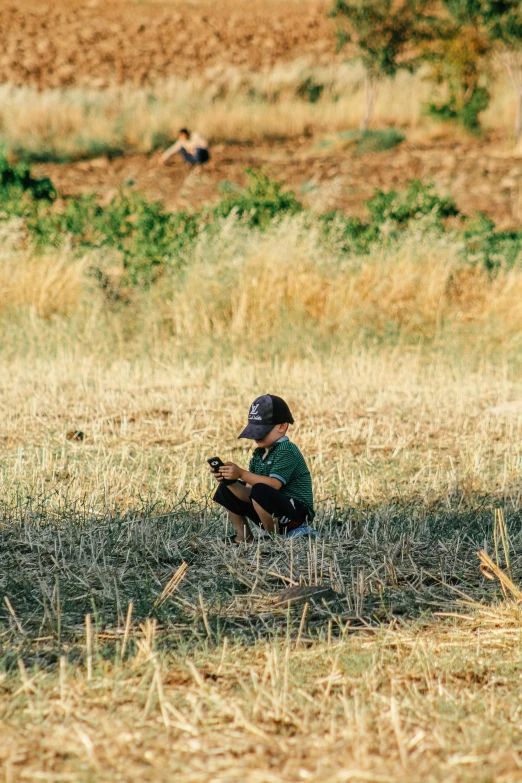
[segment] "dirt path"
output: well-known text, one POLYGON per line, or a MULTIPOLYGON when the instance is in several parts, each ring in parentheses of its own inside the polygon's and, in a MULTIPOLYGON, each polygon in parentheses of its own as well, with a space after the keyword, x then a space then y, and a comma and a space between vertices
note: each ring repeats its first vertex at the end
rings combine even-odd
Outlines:
POLYGON ((198 208, 202 205, 219 200, 223 183, 244 184, 246 168, 265 166, 271 175, 283 181, 296 192, 305 204, 320 211, 338 208, 353 214, 364 215, 364 201, 370 197, 376 188, 404 188, 412 178, 435 182, 439 192, 452 194, 461 210, 469 214, 479 210, 490 216, 502 227, 519 225, 522 221, 522 160, 502 152, 497 144, 474 141, 464 144, 415 145, 407 142, 394 150, 356 157, 351 151, 333 145, 323 150, 308 139, 281 145, 267 145, 256 147, 246 145, 216 146, 212 151, 212 161, 205 166, 191 171, 180 159, 165 168, 159 164, 159 156, 133 155, 110 160, 103 158, 66 165, 44 164, 35 167, 35 171, 50 176, 62 193, 98 192, 102 198, 110 198, 117 188, 132 187, 144 192, 150 197, 164 200, 170 209, 198 208))

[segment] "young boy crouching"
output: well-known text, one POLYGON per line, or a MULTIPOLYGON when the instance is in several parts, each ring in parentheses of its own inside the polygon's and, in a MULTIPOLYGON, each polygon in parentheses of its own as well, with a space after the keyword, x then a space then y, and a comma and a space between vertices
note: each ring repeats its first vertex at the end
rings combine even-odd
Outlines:
POLYGON ((266 394, 256 399, 252 404, 248 417, 248 424, 238 437, 255 440, 257 447, 254 451, 247 470, 231 462, 227 462, 215 471, 211 470, 220 484, 213 499, 226 509, 236 533, 229 541, 235 544, 253 541, 253 535, 248 523, 249 520, 263 527, 266 532, 286 535, 299 528, 305 528, 314 516, 312 483, 309 470, 299 448, 287 438, 288 427, 295 422, 286 401, 277 396, 266 394))

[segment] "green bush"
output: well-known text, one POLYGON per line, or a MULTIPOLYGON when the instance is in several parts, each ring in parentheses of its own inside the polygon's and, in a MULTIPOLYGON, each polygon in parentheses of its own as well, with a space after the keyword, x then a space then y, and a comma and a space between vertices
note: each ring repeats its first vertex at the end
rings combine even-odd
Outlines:
POLYGON ((320 83, 315 82, 311 76, 308 76, 306 80, 299 85, 296 91, 298 97, 307 101, 312 104, 318 103, 325 89, 325 85, 320 83))
POLYGON ((403 142, 405 138, 405 134, 401 131, 394 128, 379 130, 368 130, 361 133, 355 148, 355 155, 380 152, 394 148, 403 142))
POLYGON ((333 210, 319 217, 321 225, 323 238, 335 245, 344 253, 367 253, 373 243, 380 239, 380 227, 374 223, 366 223, 357 217, 347 216, 337 210, 333 210))
POLYGON ((468 220, 464 231, 465 249, 465 258, 470 263, 482 266, 491 272, 495 272, 502 268, 509 268, 513 267, 522 254, 522 231, 496 231, 494 222, 482 214, 478 214, 472 218, 468 220))
POLYGON ((466 101, 460 105, 454 97, 444 103, 435 104, 435 103, 428 104, 427 109, 429 115, 434 118, 443 121, 454 121, 459 123, 474 134, 480 132, 480 114, 488 108, 490 101, 490 94, 486 87, 479 86, 475 87, 466 101))
POLYGON ((337 211, 329 212, 321 217, 323 236, 340 244, 343 252, 367 253, 373 244, 381 238, 384 225, 388 226, 387 235, 390 236, 407 227, 409 223, 423 216, 430 216, 435 227, 443 229, 443 219, 460 214, 453 201, 442 198, 435 193, 432 185, 423 185, 420 181, 416 180, 411 182, 405 193, 377 190, 374 195, 366 204, 370 219, 367 223, 356 217, 348 217, 337 211))
POLYGON ((14 166, 10 164, 5 155, 0 152, 0 198, 2 202, 17 201, 23 194, 27 194, 35 200, 45 199, 46 200, 52 200, 56 198, 57 193, 50 179, 48 178, 35 178, 32 176, 29 168, 23 164, 19 164, 14 166))
POLYGON ((412 180, 405 193, 377 190, 372 198, 366 203, 372 222, 381 225, 387 221, 395 222, 399 226, 405 226, 409 221, 429 214, 438 222, 450 217, 459 215, 459 211, 454 202, 449 198, 440 197, 434 190, 433 185, 426 185, 418 180, 412 180))
MULTIPOLYGON (((249 228, 264 230, 275 220, 302 212, 303 208, 292 191, 283 191, 281 183, 271 180, 265 172, 247 171, 248 185, 243 190, 224 185, 222 199, 218 205, 193 214, 183 212, 169 213, 161 201, 149 201, 139 193, 121 192, 107 205, 101 206, 93 195, 57 199, 51 180, 33 178, 28 167, 11 165, 0 156, 0 219, 15 215, 23 218, 28 237, 36 248, 59 246, 66 240, 79 249, 109 247, 121 254, 124 271, 121 286, 150 286, 169 268, 177 268, 187 263, 200 232, 219 232, 224 219, 235 213, 249 228)), ((411 224, 424 217, 424 226, 429 230, 441 233, 452 230, 462 242, 464 262, 480 265, 494 273, 501 268, 514 266, 522 252, 522 231, 496 231, 494 222, 482 215, 464 219, 452 199, 439 196, 432 187, 415 179, 403 193, 378 190, 366 205, 369 219, 365 220, 335 210, 321 216, 305 213, 304 226, 309 229, 319 227, 321 240, 342 256, 370 253, 385 231, 388 241, 393 241, 411 224), (448 224, 448 218, 460 217, 458 223, 448 224)), ((91 269, 91 273, 103 289, 107 276, 102 269, 91 269)), ((109 298, 117 302, 120 296, 111 283, 109 298)))
POLYGON ((93 196, 82 196, 65 200, 63 208, 59 210, 34 210, 27 216, 26 223, 37 244, 41 246, 58 245, 68 236, 74 245, 82 247, 112 247, 122 254, 125 273, 123 284, 150 284, 161 274, 165 263, 171 260, 195 238, 200 222, 197 216, 189 215, 183 212, 168 213, 161 202, 150 202, 143 195, 132 193, 121 193, 108 205, 103 207, 98 204, 93 196))
POLYGON ((285 215, 293 215, 303 210, 302 205, 291 191, 282 192, 282 184, 269 178, 266 172, 247 169, 248 186, 245 190, 227 195, 214 210, 214 215, 218 217, 227 217, 233 212, 240 216, 247 216, 248 224, 253 227, 264 228, 275 218, 285 215))

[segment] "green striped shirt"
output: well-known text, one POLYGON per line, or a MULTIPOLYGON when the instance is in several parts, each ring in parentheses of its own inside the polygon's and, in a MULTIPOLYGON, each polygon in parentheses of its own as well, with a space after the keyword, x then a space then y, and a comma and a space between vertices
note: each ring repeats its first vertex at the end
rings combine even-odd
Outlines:
POLYGON ((310 511, 310 518, 314 518, 313 494, 311 476, 302 454, 297 446, 285 436, 271 446, 266 456, 264 448, 255 448, 249 466, 249 471, 258 475, 277 479, 282 482, 281 492, 288 497, 298 500, 306 505, 310 511))

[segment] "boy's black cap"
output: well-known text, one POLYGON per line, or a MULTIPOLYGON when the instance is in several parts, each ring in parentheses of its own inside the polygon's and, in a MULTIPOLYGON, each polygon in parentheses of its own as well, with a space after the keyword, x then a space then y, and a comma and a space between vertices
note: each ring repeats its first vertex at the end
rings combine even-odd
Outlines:
POLYGON ((294 420, 287 404, 282 398, 274 395, 266 394, 255 399, 250 408, 248 419, 248 424, 238 437, 243 438, 257 440, 262 440, 277 424, 286 423, 294 424, 294 420))

